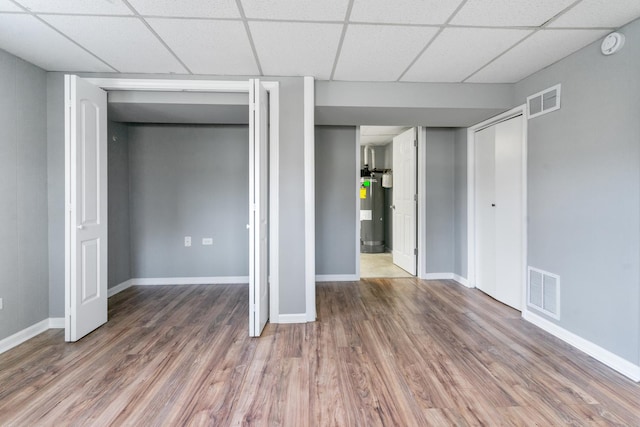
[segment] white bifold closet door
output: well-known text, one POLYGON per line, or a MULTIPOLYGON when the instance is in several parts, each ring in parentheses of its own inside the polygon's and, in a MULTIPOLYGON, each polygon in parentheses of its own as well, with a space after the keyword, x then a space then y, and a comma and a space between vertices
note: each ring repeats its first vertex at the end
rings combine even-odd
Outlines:
POLYGON ((516 309, 521 309, 524 273, 523 256, 524 217, 523 206, 524 189, 523 184, 523 116, 519 115, 476 132, 475 136, 476 236, 476 286, 484 292, 498 300, 516 309))
POLYGON ((269 114, 268 103, 268 92, 258 79, 250 81, 250 118, 249 122, 250 132, 250 227, 250 266, 249 270, 250 292, 249 334, 253 337, 260 336, 268 320, 269 312, 268 255, 268 151, 269 144, 268 121, 269 114))
POLYGON ((107 259, 107 95, 105 91, 76 76, 66 75, 65 80, 65 174, 65 199, 66 205, 65 248, 67 255, 65 262, 66 301, 65 310, 65 341, 76 341, 107 322, 107 259))

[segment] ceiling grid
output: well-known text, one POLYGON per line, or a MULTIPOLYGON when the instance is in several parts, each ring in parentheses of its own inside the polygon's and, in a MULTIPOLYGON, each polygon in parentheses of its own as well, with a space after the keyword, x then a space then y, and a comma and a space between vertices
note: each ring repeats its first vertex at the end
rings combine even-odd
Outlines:
POLYGON ((636 0, 535 0, 371 0, 201 0, 120 0, 98 1, 74 0, 0 0, 0 48, 50 71, 283 76, 311 75, 321 80, 480 83, 514 83, 587 45, 640 16, 640 2, 636 0))

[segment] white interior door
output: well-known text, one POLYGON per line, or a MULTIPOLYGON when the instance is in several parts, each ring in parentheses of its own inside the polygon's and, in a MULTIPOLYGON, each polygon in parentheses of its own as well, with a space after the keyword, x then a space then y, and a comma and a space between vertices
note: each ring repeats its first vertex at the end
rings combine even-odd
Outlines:
POLYGON ((523 232, 524 228, 523 195, 523 124, 524 116, 518 116, 502 122, 496 125, 495 148, 495 160, 496 164, 495 183, 496 204, 495 215, 495 235, 496 287, 495 292, 499 300, 516 309, 521 309, 524 271, 522 252, 523 232))
POLYGON ((107 114, 107 96, 106 92, 76 76, 65 76, 65 129, 66 179, 65 198, 67 206, 65 218, 66 280, 66 296, 65 341, 77 341, 107 321, 107 114))
POLYGON ((250 336, 259 337, 269 317, 268 249, 268 118, 268 93, 259 80, 250 80, 250 185, 250 282, 250 336))
POLYGON ((416 222, 417 218, 416 185, 417 140, 416 129, 412 128, 393 139, 393 224, 393 263, 415 276, 417 267, 416 256, 416 222))
POLYGON ((524 117, 520 115, 501 122, 475 133, 476 173, 476 261, 477 265, 476 286, 496 299, 516 309, 521 309, 524 271, 523 258, 524 213, 523 208, 524 185, 523 180, 523 123, 524 117))
POLYGON ((493 296, 495 292, 496 279, 495 218, 495 125, 479 131, 475 133, 476 155, 475 169, 476 195, 477 248, 476 252, 477 268, 476 287, 488 294, 493 296))

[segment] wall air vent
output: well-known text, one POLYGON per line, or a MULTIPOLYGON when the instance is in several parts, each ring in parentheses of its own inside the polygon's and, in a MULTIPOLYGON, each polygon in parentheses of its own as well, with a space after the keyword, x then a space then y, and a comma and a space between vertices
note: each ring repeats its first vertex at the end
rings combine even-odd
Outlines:
POLYGON ((532 267, 528 267, 527 300, 527 305, 555 319, 560 319, 560 276, 538 269, 532 267))
POLYGON ((527 111, 528 117, 529 119, 560 109, 561 84, 551 87, 528 97, 527 98, 527 111))

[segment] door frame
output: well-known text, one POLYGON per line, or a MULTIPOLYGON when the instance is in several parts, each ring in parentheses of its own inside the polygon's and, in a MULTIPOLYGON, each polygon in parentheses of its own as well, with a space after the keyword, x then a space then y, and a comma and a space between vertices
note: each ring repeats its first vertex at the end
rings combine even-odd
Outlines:
MULTIPOLYGON (((269 94, 269 107, 270 111, 269 120, 269 209, 269 283, 270 289, 269 304, 270 308, 269 321, 273 323, 279 323, 279 192, 279 118, 280 114, 279 103, 279 81, 261 81, 269 94)), ((106 91, 112 90, 139 91, 183 91, 208 92, 249 93, 249 79, 233 81, 215 80, 187 80, 120 78, 95 78, 78 76, 82 79, 106 91)), ((65 301, 67 301, 69 289, 68 283, 69 279, 68 270, 70 266, 70 254, 65 251, 65 301)), ((69 247, 71 232, 68 221, 65 221, 65 248, 69 247)), ((70 178, 65 164, 65 186, 70 185, 70 178)), ((65 133, 69 124, 65 122, 65 133)), ((67 303, 64 311, 68 310, 67 303)))
POLYGON ((522 280, 522 313, 526 306, 526 297, 527 245, 528 234, 527 229, 527 147, 528 121, 526 113, 526 105, 523 104, 496 116, 472 126, 467 129, 467 273, 468 287, 476 288, 477 279, 476 272, 476 223, 475 218, 476 214, 475 197, 476 190, 475 183, 475 133, 486 128, 518 116, 522 116, 522 201, 522 242, 521 253, 523 270, 521 274, 522 280))
MULTIPOLYGON (((426 149, 426 126, 410 126, 415 129, 417 141, 416 188, 417 197, 416 232, 416 241, 418 253, 416 258, 417 264, 416 277, 420 279, 426 279, 426 244, 427 240, 426 231, 426 166, 427 162, 426 149)), ((360 194, 360 185, 359 181, 360 177, 361 160, 360 153, 360 125, 357 125, 355 142, 356 152, 356 164, 355 197, 356 209, 355 222, 356 226, 355 239, 356 269, 355 280, 360 280, 360 194)))

